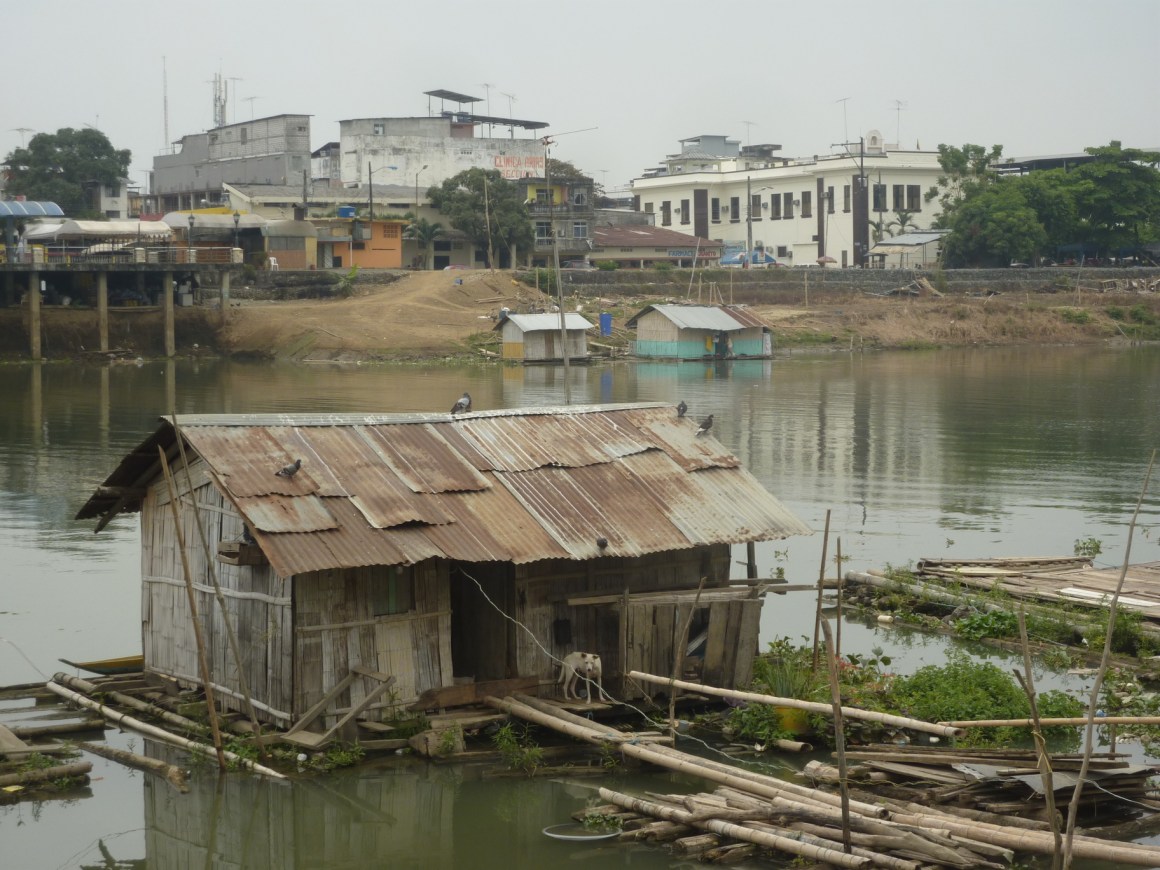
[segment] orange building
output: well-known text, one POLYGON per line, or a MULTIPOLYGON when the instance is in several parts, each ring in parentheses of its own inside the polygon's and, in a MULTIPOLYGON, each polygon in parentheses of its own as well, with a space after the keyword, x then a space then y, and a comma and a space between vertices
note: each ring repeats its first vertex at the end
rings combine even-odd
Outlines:
POLYGON ((400 219, 382 219, 329 218, 312 220, 318 231, 318 268, 348 268, 403 269, 403 231, 408 222, 400 219))

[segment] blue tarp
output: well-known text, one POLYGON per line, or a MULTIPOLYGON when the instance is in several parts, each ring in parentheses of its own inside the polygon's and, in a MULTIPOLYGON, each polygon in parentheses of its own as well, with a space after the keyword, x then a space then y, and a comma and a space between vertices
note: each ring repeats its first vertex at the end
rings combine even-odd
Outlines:
MULTIPOLYGON (((749 253, 749 262, 754 265, 759 265, 774 266, 778 265, 776 258, 764 251, 753 251, 749 253)), ((724 266, 735 265, 739 266, 745 263, 746 257, 744 251, 721 258, 720 264, 724 266)))

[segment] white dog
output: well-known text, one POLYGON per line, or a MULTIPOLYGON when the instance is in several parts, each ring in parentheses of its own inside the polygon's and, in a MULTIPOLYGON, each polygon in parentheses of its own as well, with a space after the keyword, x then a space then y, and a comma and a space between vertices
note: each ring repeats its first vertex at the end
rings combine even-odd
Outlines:
POLYGON ((587 693, 587 702, 591 703, 591 689, 594 681, 598 688, 598 698, 603 696, 601 659, 598 654, 583 652, 571 652, 564 658, 558 682, 564 686, 564 699, 581 700, 576 686, 581 679, 585 682, 587 693))

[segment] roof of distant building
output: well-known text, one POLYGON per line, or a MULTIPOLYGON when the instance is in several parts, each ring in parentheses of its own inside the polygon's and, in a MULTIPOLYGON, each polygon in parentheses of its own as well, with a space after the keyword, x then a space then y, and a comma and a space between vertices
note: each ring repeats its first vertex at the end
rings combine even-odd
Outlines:
POLYGON ((644 247, 677 246, 684 248, 695 247, 699 244, 702 249, 719 248, 724 247, 722 242, 700 238, 676 231, 658 227, 634 225, 630 226, 600 226, 593 228, 592 233, 595 245, 603 247, 644 247))

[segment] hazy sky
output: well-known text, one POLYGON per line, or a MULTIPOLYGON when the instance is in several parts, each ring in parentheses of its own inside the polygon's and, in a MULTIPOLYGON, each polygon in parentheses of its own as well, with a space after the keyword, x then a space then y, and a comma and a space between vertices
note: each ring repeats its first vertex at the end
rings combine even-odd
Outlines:
POLYGON ((169 139, 212 127, 212 77, 219 72, 230 80, 229 122, 284 113, 311 114, 312 148, 338 138, 339 119, 428 114, 427 90, 446 89, 490 99, 490 114, 548 122, 561 137, 552 151, 611 187, 621 186, 680 147, 677 140, 700 134, 726 134, 745 143, 780 143, 786 156, 809 156, 876 127, 888 141, 931 149, 941 143, 1001 144, 1009 157, 1069 152, 1119 139, 1128 147, 1160 147, 1156 105, 1160 3, 1155 0, 975 0, 776 2, 681 0, 593 0, 580 4, 517 1, 344 4, 295 0, 203 0, 187 4, 109 0, 103 3, 5 3, 0 12, 5 37, 6 82, 0 97, 0 156, 37 132, 92 125, 133 154, 132 181, 139 182, 165 144, 163 56, 168 80, 169 139))

